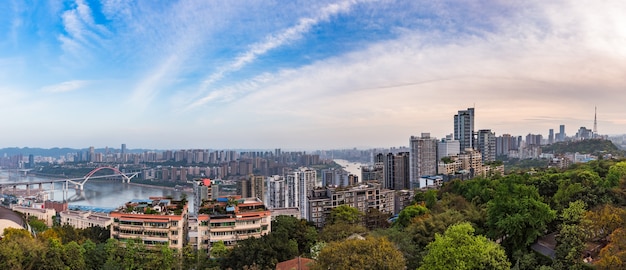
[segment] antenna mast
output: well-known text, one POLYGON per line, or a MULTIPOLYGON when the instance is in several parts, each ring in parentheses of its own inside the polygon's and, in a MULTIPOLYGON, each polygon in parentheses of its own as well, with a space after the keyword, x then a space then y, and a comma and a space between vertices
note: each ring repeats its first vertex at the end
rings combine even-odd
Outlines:
POLYGON ((594 125, 593 129, 594 137, 598 136, 597 135, 597 107, 598 106, 594 107, 594 125))

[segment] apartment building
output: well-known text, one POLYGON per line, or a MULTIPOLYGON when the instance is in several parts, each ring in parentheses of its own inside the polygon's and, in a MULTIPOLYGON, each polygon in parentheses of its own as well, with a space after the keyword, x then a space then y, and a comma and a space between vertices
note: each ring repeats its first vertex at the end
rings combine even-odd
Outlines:
POLYGON ((260 199, 255 197, 251 198, 242 198, 239 196, 232 196, 230 197, 222 197, 215 200, 203 203, 198 211, 197 220, 197 231, 192 234, 197 235, 198 239, 193 241, 197 242, 198 248, 209 252, 212 243, 223 241, 227 247, 235 245, 237 241, 246 239, 252 237, 260 237, 271 232, 271 214, 260 199))
POLYGON ((332 208, 345 204, 356 208, 364 214, 370 208, 374 208, 386 213, 394 213, 394 190, 383 189, 381 184, 376 181, 370 181, 365 184, 347 188, 337 187, 325 187, 312 190, 308 198, 309 204, 309 210, 310 216, 308 220, 314 223, 316 227, 320 228, 324 226, 332 208))
POLYGON ((172 248, 181 249, 187 240, 187 233, 188 205, 186 200, 173 200, 169 198, 159 197, 151 197, 147 200, 141 199, 135 199, 127 203, 123 206, 110 213, 110 217, 114 219, 111 228, 111 237, 122 241, 135 238, 140 238, 146 246, 151 247, 166 244, 172 248))

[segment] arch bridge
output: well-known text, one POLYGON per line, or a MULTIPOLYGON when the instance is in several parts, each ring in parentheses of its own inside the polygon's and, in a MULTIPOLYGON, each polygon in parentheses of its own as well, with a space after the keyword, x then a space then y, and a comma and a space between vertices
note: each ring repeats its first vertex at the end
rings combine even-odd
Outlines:
POLYGON ((138 172, 126 174, 118 170, 117 168, 108 166, 104 166, 102 167, 98 167, 91 171, 84 177, 80 179, 67 179, 66 183, 70 183, 75 185, 80 191, 84 190, 84 186, 86 182, 90 179, 95 178, 122 176, 124 183, 130 183, 131 179, 137 176, 140 173, 138 172), (102 170, 111 170, 115 173, 113 175, 99 176, 94 176, 94 174, 102 170))

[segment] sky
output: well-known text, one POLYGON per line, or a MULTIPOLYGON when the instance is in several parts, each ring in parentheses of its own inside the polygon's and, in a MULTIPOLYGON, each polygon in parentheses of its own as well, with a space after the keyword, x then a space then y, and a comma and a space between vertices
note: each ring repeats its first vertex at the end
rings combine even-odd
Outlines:
POLYGON ((491 129, 498 135, 546 134, 564 123, 567 135, 574 135, 581 125, 592 129, 595 106, 599 134, 626 134, 626 2, 586 0, 472 1, 410 0, 218 1, 133 1, 119 0, 35 1, 7 0, 0 12, 0 147, 119 147, 123 142, 131 149, 250 149, 316 149, 408 146, 410 136, 428 132, 437 139, 453 132, 453 116, 459 110, 476 107, 476 129, 491 129))

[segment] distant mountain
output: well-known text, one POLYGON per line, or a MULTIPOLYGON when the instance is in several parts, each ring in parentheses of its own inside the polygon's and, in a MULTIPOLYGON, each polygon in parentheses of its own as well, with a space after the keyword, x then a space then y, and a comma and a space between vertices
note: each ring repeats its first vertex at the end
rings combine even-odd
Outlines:
MULTIPOLYGON (((31 154, 35 156, 55 157, 64 156, 68 154, 73 154, 75 153, 89 151, 88 148, 79 149, 67 148, 52 148, 48 149, 44 148, 32 148, 26 147, 22 148, 14 147, 9 148, 0 148, 0 157, 5 155, 10 156, 20 155, 27 156, 31 154)), ((128 149, 128 153, 141 153, 149 150, 139 149, 128 149)), ((93 150, 97 153, 104 153, 106 149, 102 148, 98 148, 93 150)), ((113 153, 122 151, 120 149, 108 148, 109 152, 113 153)), ((149 151, 155 151, 154 149, 149 151)))
POLYGON ((542 152, 545 153, 563 154, 566 153, 574 153, 576 152, 584 154, 609 154, 621 156, 625 156, 625 151, 621 150, 613 143, 610 140, 592 139, 590 140, 586 140, 566 142, 560 142, 542 147, 542 152))

